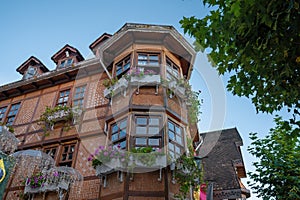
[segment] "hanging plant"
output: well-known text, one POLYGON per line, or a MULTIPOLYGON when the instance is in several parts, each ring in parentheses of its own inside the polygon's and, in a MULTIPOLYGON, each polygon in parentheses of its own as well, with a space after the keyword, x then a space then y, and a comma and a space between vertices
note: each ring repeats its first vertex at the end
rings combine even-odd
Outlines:
POLYGON ((74 116, 74 114, 71 107, 58 105, 57 107, 51 108, 47 106, 44 113, 40 116, 39 123, 40 121, 39 125, 41 125, 45 133, 46 132, 47 134, 48 131, 53 130, 55 123, 60 122, 64 122, 64 127, 66 131, 70 129, 71 123, 74 116))

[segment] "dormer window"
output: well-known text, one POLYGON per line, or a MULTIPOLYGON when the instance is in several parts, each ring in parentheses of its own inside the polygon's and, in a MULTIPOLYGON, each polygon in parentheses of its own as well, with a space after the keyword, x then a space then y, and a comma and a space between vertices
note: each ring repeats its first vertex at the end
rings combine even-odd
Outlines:
POLYGON ((62 68, 70 66, 73 62, 73 60, 74 59, 70 58, 66 60, 62 60, 59 66, 59 68, 62 68))
POLYGON ((37 73, 37 68, 32 66, 29 66, 27 71, 25 75, 24 74, 24 79, 28 79, 34 77, 37 73))

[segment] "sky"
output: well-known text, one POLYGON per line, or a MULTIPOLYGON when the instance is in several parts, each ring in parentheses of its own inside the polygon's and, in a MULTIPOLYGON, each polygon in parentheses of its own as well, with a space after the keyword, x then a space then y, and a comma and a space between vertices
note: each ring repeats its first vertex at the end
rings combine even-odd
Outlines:
MULTIPOLYGON (((49 1, 31 0, 1 0, 0 5, 0 58, 1 62, 0 71, 0 86, 9 83, 22 79, 22 76, 15 70, 32 55, 36 57, 52 71, 56 66, 50 58, 66 44, 70 45, 78 49, 85 58, 89 58, 92 54, 89 45, 105 32, 112 34, 118 30, 127 22, 152 24, 171 25, 175 27, 179 33, 184 34, 179 22, 184 16, 204 17, 209 11, 203 5, 201 0, 153 0, 149 1, 133 0, 87 0, 81 1, 77 0, 53 0, 49 1)), ((199 125, 200 132, 231 128, 236 127, 244 142, 242 152, 247 171, 254 171, 252 164, 254 159, 246 150, 250 143, 249 132, 258 132, 260 137, 266 135, 269 129, 274 126, 273 117, 262 113, 257 114, 255 108, 247 98, 234 96, 226 90, 226 82, 229 76, 220 77, 216 71, 208 62, 206 55, 198 52, 194 68, 191 83, 194 89, 203 91, 200 96, 203 101, 199 125)), ((184 35, 191 44, 194 40, 188 36, 184 35)), ((251 200, 259 199, 252 195, 251 200)), ((245 186, 248 179, 244 179, 245 186)))

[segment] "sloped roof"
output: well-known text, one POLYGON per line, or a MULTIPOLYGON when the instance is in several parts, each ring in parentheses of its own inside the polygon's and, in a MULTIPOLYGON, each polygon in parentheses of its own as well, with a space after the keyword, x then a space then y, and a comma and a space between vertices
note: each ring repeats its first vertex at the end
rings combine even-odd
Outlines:
POLYGON ((23 75, 27 69, 30 65, 38 65, 43 72, 48 72, 49 70, 40 60, 33 56, 30 57, 16 69, 16 71, 23 75))
MULTIPOLYGON (((241 188, 239 178, 243 178, 247 176, 246 175, 242 155, 239 147, 243 145, 242 139, 236 128, 232 128, 228 129, 202 133, 200 134, 204 140, 199 152, 201 157, 204 170, 204 180, 210 182, 214 182, 214 191, 231 191, 232 195, 240 195, 245 188, 241 188), (243 171, 242 176, 238 177, 236 167, 243 171)), ((223 196, 222 198, 228 198, 223 196)))
POLYGON ((78 49, 77 51, 77 49, 73 47, 68 44, 67 44, 63 47, 50 58, 57 64, 59 59, 60 59, 61 54, 62 54, 66 51, 68 50, 78 55, 76 56, 79 62, 84 60, 84 58, 79 51, 78 49))
POLYGON ((96 47, 103 42, 110 38, 112 35, 107 33, 103 33, 100 37, 96 39, 93 43, 89 45, 89 47, 95 54, 95 47, 96 47))

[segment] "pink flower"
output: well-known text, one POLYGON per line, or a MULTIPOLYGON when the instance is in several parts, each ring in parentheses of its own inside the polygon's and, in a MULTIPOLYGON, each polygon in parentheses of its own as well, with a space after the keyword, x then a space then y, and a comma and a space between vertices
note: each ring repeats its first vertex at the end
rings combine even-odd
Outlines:
POLYGON ((59 174, 56 170, 54 173, 53 171, 53 176, 56 177, 60 176, 59 175, 59 174))

